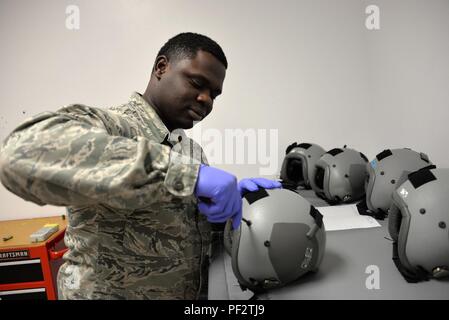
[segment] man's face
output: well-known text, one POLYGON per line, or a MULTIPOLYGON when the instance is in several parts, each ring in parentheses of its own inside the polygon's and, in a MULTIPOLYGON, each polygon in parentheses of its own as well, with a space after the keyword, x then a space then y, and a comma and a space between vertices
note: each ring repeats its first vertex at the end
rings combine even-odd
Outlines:
POLYGON ((193 59, 184 59, 173 62, 169 62, 164 65, 157 64, 155 72, 159 75, 158 83, 159 91, 156 108, 164 123, 170 131, 180 128, 185 129, 193 128, 194 122, 202 121, 212 110, 214 99, 221 94, 226 71, 224 65, 210 53, 200 50, 193 59))

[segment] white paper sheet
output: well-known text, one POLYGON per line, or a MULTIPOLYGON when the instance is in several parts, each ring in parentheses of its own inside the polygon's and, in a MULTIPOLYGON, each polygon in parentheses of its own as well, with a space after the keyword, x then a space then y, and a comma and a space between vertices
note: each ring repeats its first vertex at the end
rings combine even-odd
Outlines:
POLYGON ((317 207, 317 208, 323 216, 323 221, 326 231, 347 230, 352 229, 367 228, 380 227, 381 225, 372 217, 364 215, 360 215, 355 204, 349 205, 343 205, 333 206, 317 207))

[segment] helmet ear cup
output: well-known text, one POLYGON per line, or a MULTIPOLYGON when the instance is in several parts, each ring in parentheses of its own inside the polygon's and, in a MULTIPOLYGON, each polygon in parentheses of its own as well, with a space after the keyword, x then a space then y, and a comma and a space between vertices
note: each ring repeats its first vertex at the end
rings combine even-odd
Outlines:
POLYGON ((393 204, 390 208, 389 213, 388 227, 390 235, 394 241, 398 241, 401 224, 402 220, 402 216, 401 212, 397 206, 393 204))
POLYGON ((231 231, 231 235, 232 239, 231 241, 233 244, 231 250, 231 259, 232 257, 231 263, 234 275, 237 279, 240 286, 244 291, 248 288, 257 288, 258 284, 251 278, 247 279, 243 277, 239 266, 241 262, 239 257, 241 233, 242 227, 242 223, 239 228, 236 230, 231 231))
POLYGON ((223 241, 225 250, 231 257, 232 253, 232 221, 230 220, 229 219, 226 223, 225 228, 223 234, 223 241))
POLYGON ((318 189, 323 190, 324 186, 325 169, 320 166, 317 166, 316 169, 316 173, 314 178, 315 184, 316 185, 318 189))

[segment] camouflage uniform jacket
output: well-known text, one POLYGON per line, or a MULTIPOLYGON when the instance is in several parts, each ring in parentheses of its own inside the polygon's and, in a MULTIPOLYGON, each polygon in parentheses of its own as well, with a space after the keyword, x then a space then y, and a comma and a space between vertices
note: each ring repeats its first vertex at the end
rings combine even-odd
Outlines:
POLYGON ((202 149, 181 130, 176 134, 169 132, 155 111, 136 91, 127 103, 107 110, 76 104, 65 107, 55 112, 44 112, 24 122, 5 139, 0 151, 0 178, 6 188, 26 200, 42 205, 67 206, 68 220, 65 242, 69 250, 64 256, 65 261, 58 274, 59 299, 195 299, 199 297, 200 287, 207 276, 203 268, 210 245, 210 225, 197 209, 197 201, 193 194, 200 162, 207 163, 202 149))

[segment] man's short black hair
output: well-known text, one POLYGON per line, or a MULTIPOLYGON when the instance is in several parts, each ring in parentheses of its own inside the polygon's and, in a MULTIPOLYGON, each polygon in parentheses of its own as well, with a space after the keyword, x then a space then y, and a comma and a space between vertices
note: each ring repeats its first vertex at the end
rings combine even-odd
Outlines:
POLYGON ((202 50, 208 52, 217 58, 224 66, 227 70, 228 65, 226 57, 221 47, 213 40, 206 36, 195 33, 188 32, 186 33, 181 33, 168 40, 160 50, 157 56, 165 55, 169 61, 174 61, 186 58, 193 59, 199 50, 202 50))

